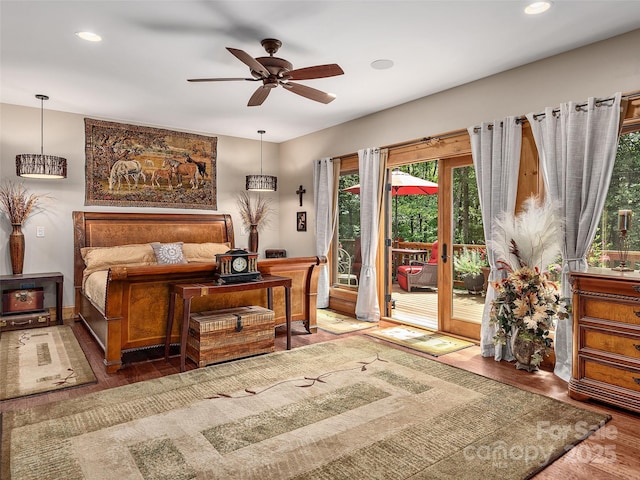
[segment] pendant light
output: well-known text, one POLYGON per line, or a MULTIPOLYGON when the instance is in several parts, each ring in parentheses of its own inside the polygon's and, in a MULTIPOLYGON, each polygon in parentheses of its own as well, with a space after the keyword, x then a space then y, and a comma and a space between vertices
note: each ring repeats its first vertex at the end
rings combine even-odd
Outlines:
POLYGON ((246 175, 246 190, 251 191, 277 191, 277 177, 268 175, 263 175, 262 170, 262 135, 266 132, 263 130, 258 130, 260 137, 260 159, 261 171, 260 175, 246 175))
POLYGON ((44 155, 43 150, 43 101, 49 99, 47 95, 38 94, 34 96, 41 101, 41 150, 40 154, 20 154, 16 156, 16 173, 19 177, 51 179, 59 179, 66 178, 67 174, 67 159, 52 155, 44 155))

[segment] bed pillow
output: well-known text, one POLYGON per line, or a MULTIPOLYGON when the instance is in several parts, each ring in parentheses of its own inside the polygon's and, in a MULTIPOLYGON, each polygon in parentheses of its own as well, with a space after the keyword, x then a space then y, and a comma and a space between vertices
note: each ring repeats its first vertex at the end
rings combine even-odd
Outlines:
POLYGON ((226 253, 230 248, 230 243, 183 243, 183 251, 187 262, 214 262, 216 254, 226 253))
POLYGON ((156 263, 156 259, 152 247, 148 244, 131 244, 108 247, 85 247, 81 248, 81 254, 86 266, 86 270, 93 272, 94 271, 103 270, 116 265, 148 265, 156 263))
POLYGON ((152 242, 151 246, 154 252, 158 264, 182 264, 187 263, 183 251, 183 242, 166 243, 152 242))

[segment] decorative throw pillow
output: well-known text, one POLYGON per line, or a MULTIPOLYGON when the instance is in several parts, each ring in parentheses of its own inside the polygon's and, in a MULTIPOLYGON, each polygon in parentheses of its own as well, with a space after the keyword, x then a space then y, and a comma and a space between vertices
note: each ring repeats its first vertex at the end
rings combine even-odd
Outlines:
POLYGON ((149 244, 133 244, 108 247, 85 247, 81 248, 81 254, 86 266, 87 272, 92 272, 118 265, 148 265, 157 262, 153 250, 149 244))
POLYGON ((226 253, 230 248, 230 243, 183 243, 183 252, 187 262, 214 262, 216 258, 216 254, 226 253))
POLYGON ((153 242, 149 245, 153 248, 158 264, 182 264, 187 263, 183 253, 183 242, 167 243, 153 242))

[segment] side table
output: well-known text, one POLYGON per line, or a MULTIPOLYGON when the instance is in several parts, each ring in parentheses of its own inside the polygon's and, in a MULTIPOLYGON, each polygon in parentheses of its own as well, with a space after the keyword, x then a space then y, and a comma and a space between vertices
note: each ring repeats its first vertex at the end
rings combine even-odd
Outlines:
POLYGON ((273 297, 272 288, 277 287, 284 287, 285 293, 286 335, 287 333, 286 349, 291 350, 291 294, 292 278, 270 275, 263 275, 262 279, 248 282, 219 285, 215 282, 183 284, 175 284, 171 285, 165 345, 165 360, 169 360, 170 339, 174 321, 176 301, 179 296, 183 301, 183 316, 180 332, 180 371, 184 372, 186 368, 186 349, 191 311, 191 299, 195 297, 258 289, 267 289, 267 307, 273 310, 273 297))
MULTIPOLYGON (((13 275, 0 275, 0 292, 7 289, 22 289, 32 285, 40 285, 48 283, 55 283, 55 297, 56 319, 57 324, 62 325, 63 323, 62 307, 63 301, 63 274, 59 272, 50 272, 46 273, 21 274, 13 275)), ((5 312, 1 313, 0 318, 5 316, 5 312)))

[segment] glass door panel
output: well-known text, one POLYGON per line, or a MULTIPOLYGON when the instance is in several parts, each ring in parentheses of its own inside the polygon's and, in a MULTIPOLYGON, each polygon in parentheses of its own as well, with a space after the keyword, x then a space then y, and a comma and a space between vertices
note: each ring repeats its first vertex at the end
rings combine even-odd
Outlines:
POLYGON ((476 339, 480 338, 480 326, 484 305, 486 284, 484 271, 486 252, 476 179, 471 156, 441 162, 439 183, 442 187, 441 206, 440 238, 443 246, 442 272, 443 278, 442 286, 439 290, 439 299, 441 304, 439 326, 441 331, 476 339))

